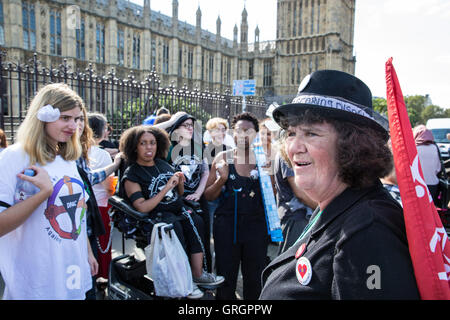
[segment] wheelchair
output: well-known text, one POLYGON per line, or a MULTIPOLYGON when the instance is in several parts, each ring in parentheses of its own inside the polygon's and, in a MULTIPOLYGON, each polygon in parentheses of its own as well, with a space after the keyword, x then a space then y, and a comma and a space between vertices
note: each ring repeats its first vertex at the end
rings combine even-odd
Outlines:
MULTIPOLYGON (((110 264, 108 284, 107 284, 109 300, 163 300, 172 298, 156 296, 153 281, 147 274, 146 267, 146 260, 139 261, 134 255, 125 253, 125 239, 133 239, 136 243, 137 248, 144 249, 150 242, 153 226, 157 223, 164 222, 170 225, 163 230, 158 229, 159 236, 161 237, 160 233, 173 229, 173 222, 183 219, 188 219, 183 215, 178 216, 170 221, 164 218, 163 214, 159 212, 155 214, 142 213, 133 208, 123 197, 124 192, 122 183, 118 183, 116 194, 111 197, 108 202, 111 206, 110 215, 113 225, 122 235, 122 250, 123 254, 112 259, 110 264)), ((193 209, 197 214, 202 215, 202 211, 199 203, 183 199, 188 211, 193 209)), ((198 287, 203 291, 216 289, 218 286, 208 286, 199 284, 198 287)), ((119 181, 121 181, 122 175, 125 166, 121 166, 119 170, 119 181)))

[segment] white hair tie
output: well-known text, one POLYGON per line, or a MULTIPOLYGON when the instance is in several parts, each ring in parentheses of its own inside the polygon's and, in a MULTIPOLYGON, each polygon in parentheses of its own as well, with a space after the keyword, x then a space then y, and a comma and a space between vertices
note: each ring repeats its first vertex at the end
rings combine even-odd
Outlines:
POLYGON ((37 118, 41 121, 46 122, 54 122, 58 120, 60 116, 60 111, 58 108, 54 108, 52 105, 48 104, 43 107, 39 110, 37 114, 37 118))

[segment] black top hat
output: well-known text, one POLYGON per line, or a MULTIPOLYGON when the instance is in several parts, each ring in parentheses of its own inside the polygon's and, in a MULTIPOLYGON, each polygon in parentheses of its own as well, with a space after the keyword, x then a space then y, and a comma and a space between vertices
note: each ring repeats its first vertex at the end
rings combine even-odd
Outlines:
POLYGON ((154 125, 156 127, 166 130, 167 133, 172 134, 172 132, 178 128, 182 123, 188 119, 192 119, 195 123, 196 120, 194 116, 190 115, 183 111, 180 111, 171 116, 171 118, 167 121, 154 125))
POLYGON ((191 119, 195 122, 196 121, 195 117, 186 113, 187 114, 182 115, 178 118, 176 120, 173 125, 169 128, 168 129, 168 133, 171 134, 185 121, 189 119, 191 119))
POLYGON ((277 107, 273 112, 273 117, 276 122, 281 125, 281 117, 288 117, 303 112, 308 109, 311 109, 325 117, 346 121, 370 127, 381 133, 387 141, 389 137, 388 130, 388 123, 385 118, 372 109, 372 95, 370 90, 364 82, 350 74, 344 72, 333 70, 321 70, 312 73, 304 78, 299 87, 298 93, 291 103, 277 107))

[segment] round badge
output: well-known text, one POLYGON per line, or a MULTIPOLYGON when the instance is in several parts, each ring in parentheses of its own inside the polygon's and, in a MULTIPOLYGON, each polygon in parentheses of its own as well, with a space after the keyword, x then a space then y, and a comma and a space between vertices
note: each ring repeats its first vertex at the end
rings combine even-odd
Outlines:
POLYGON ((305 286, 308 285, 311 279, 312 275, 312 270, 310 262, 306 257, 301 257, 301 258, 297 260, 296 267, 296 275, 298 280, 300 284, 305 286))
POLYGON ((297 260, 304 252, 306 247, 306 243, 303 243, 298 249, 296 252, 295 257, 297 260))
POLYGON ((306 77, 305 75, 305 77, 300 84, 298 89, 298 93, 302 92, 308 84, 310 81, 310 79, 311 77, 309 73, 306 77))

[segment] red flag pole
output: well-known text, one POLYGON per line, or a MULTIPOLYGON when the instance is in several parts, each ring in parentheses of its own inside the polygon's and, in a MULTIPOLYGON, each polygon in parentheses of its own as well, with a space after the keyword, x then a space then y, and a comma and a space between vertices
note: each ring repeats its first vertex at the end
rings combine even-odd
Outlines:
POLYGON ((404 212, 405 225, 409 248, 417 284, 422 299, 433 300, 450 300, 450 243, 423 178, 423 174, 414 140, 411 126, 398 79, 390 57, 386 64, 387 105, 392 146, 396 171, 404 212))

